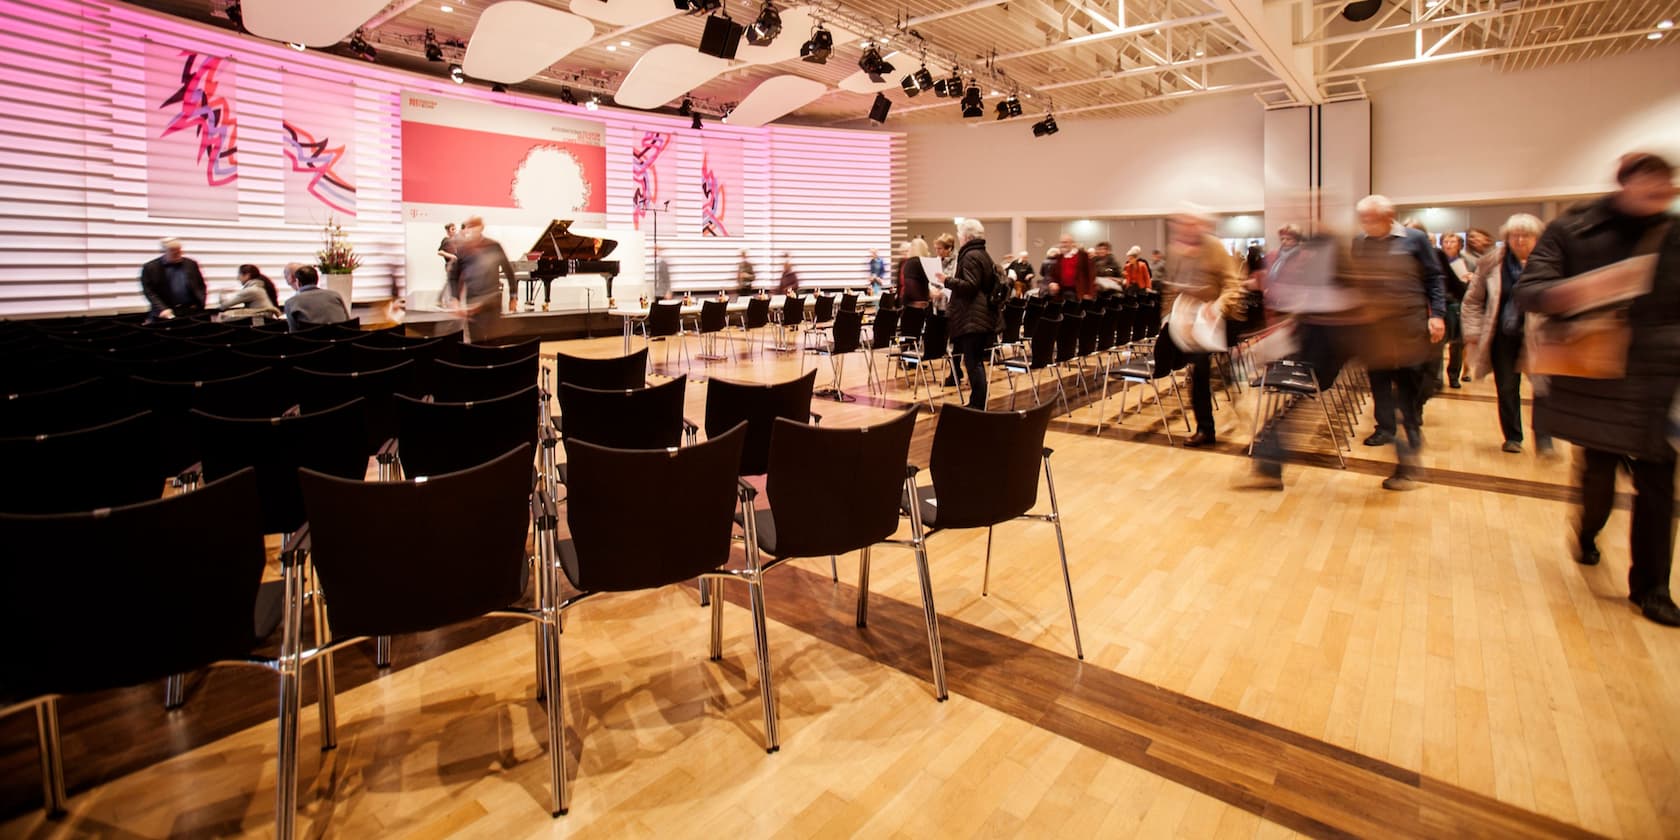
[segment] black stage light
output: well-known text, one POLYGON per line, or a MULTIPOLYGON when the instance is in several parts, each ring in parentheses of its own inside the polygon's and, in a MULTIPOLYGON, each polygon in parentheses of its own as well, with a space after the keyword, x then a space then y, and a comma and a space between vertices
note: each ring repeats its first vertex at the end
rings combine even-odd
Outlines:
POLYGON ((1381 10, 1382 4, 1381 0, 1357 0, 1357 2, 1350 2, 1343 9, 1342 16, 1350 21, 1359 22, 1367 20, 1374 16, 1381 10))
POLYGON ((685 97, 682 101, 678 112, 680 116, 690 116, 693 112, 693 108, 692 101, 685 97))
POLYGON ((692 129, 697 130, 702 130, 702 116, 698 113, 694 113, 692 116, 692 129))
POLYGON ((1034 137, 1042 137, 1055 134, 1059 130, 1054 119, 1053 115, 1046 114, 1046 118, 1032 125, 1032 132, 1034 137))
POLYGON ((913 75, 919 88, 925 90, 933 88, 934 84, 931 74, 924 65, 913 75))
POLYGON ((491 91, 497 93, 506 93, 507 89, 506 85, 498 82, 492 84, 491 91))
POLYGON ((815 28, 810 38, 801 47, 800 55, 803 61, 816 64, 825 64, 832 53, 833 47, 833 35, 819 23, 815 28))
POLYGON ((914 72, 903 77, 901 81, 901 86, 906 95, 910 97, 915 97, 921 92, 921 88, 917 83, 914 72))
POLYGON ((442 47, 437 40, 434 30, 427 29, 424 36, 425 52, 426 59, 431 62, 442 62, 444 59, 444 53, 442 47))
POLYGON ((864 51, 858 62, 858 67, 874 82, 878 84, 883 82, 885 75, 895 72, 893 65, 882 57, 878 46, 870 44, 864 51))
POLYGON ((706 20, 698 50, 704 54, 731 60, 735 58, 745 28, 724 14, 709 16, 706 20))
POLYGON ((950 98, 958 98, 963 95, 964 87, 962 79, 956 70, 953 68, 953 74, 947 82, 947 90, 946 95, 950 98))
POLYGON ((562 86, 560 93, 560 98, 563 103, 570 105, 578 105, 577 100, 572 90, 569 86, 562 86))
POLYGON ((1010 116, 1008 106, 1005 101, 999 101, 996 105, 996 119, 1000 121, 1006 119, 1010 116))
POLYGON ((759 46, 769 45, 782 32, 782 24, 779 12, 772 3, 767 1, 763 5, 757 19, 746 29, 746 39, 750 45, 759 46))
POLYGON ((463 84, 465 80, 464 73, 459 64, 451 64, 449 70, 450 77, 453 82, 458 85, 463 84))
POLYGON ((1020 116, 1022 113, 1022 107, 1016 94, 1011 94, 1003 103, 1007 110, 1010 117, 1020 116))
POLYGON ((236 29, 241 32, 245 31, 243 20, 241 3, 237 0, 233 2, 228 3, 225 9, 225 14, 236 29))
POLYGON ((377 59, 377 50, 365 38, 363 31, 358 29, 351 36, 348 43, 348 48, 355 56, 371 62, 377 59))
POLYGON ((885 121, 892 104, 890 100, 881 93, 877 93, 869 113, 869 119, 872 124, 879 125, 885 121))
POLYGON ((946 79, 938 79, 934 85, 934 92, 937 97, 943 98, 948 96, 948 85, 946 79))
POLYGON ((961 103, 962 118, 981 118, 984 113, 984 105, 979 85, 971 83, 967 88, 961 103))
POLYGON ((723 4, 722 0, 675 0, 675 9, 693 14, 709 13, 719 10, 723 4))

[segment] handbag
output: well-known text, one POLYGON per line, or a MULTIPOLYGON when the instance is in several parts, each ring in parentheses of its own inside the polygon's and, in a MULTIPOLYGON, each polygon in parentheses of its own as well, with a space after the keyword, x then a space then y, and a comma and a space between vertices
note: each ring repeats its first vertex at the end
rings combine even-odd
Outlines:
POLYGON ((1217 301, 1204 301, 1181 294, 1175 300, 1168 319, 1169 335, 1178 348, 1188 353, 1222 353, 1228 350, 1225 320, 1219 309, 1217 301))
POLYGON ((1627 316, 1630 302, 1651 290, 1657 263, 1656 252, 1667 233, 1669 223, 1663 223, 1646 232, 1632 256, 1606 267, 1574 277, 1547 293, 1547 308, 1561 308, 1568 316, 1557 317, 1535 313, 1527 313, 1524 334, 1524 371, 1532 375, 1576 377, 1590 379, 1617 379, 1625 377, 1633 330, 1627 316), (1601 301, 1594 309, 1589 301, 1601 301))

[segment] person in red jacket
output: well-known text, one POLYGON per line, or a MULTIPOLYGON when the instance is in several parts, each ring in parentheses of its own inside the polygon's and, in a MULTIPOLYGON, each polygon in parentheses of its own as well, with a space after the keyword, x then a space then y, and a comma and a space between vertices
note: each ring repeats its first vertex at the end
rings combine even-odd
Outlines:
POLYGON ((1058 256, 1047 262, 1047 271, 1044 275, 1046 281, 1057 284, 1059 294, 1063 297, 1078 300, 1095 298, 1096 287, 1089 253, 1077 245, 1071 235, 1064 233, 1060 239, 1058 256))

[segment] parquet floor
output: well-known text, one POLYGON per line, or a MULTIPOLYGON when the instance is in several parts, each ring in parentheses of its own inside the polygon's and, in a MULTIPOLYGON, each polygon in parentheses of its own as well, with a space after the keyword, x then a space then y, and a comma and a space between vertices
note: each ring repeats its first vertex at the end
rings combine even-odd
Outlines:
MULTIPOLYGON (((940 533, 929 548, 953 691, 950 703, 932 701, 913 565, 885 549, 873 563, 871 627, 852 627, 856 557, 841 557, 838 584, 822 562, 804 561, 773 574, 767 595, 784 749, 764 755, 746 612, 727 610, 724 662, 705 660, 706 616, 687 587, 586 602, 569 615, 565 639, 567 746, 573 760, 574 810, 549 820, 542 715, 533 697, 530 631, 491 624, 398 644, 399 669, 380 676, 349 653, 337 751, 305 751, 302 825, 314 836, 391 836, 1095 836, 1680 836, 1680 633, 1643 621, 1625 600, 1627 513, 1613 514, 1600 567, 1580 568, 1569 558, 1570 458, 1500 454, 1491 383, 1430 403, 1424 489, 1400 495, 1377 488, 1392 452, 1357 446, 1345 472, 1310 435, 1311 405, 1296 409, 1289 440, 1307 453, 1289 467, 1283 493, 1242 489, 1251 396, 1219 410, 1222 445, 1206 452, 1166 446, 1152 407, 1095 437, 1092 406, 1052 424, 1051 440, 1087 659, 1075 660, 1049 526, 1024 524, 997 530, 989 597, 980 596, 983 533, 940 533)), ((265 834, 272 822, 273 738, 271 689, 218 676, 196 682, 186 714, 164 714, 154 686, 99 700, 110 715, 65 711, 72 813, 52 822, 27 809, 37 795, 27 717, 0 721, 7 837, 265 834)), ((883 419, 909 396, 892 386, 884 401, 820 405, 825 424, 852 425, 883 419)), ((797 362, 769 356, 693 370, 738 379, 785 379, 797 362)), ((618 337, 563 345, 567 353, 613 355, 618 337)), ((914 457, 925 458, 935 419, 923 413, 914 457)), ((862 365, 854 358, 845 381, 861 397, 862 365)), ((690 416, 700 417, 705 387, 690 388, 690 416)), ((304 744, 315 743, 313 714, 305 709, 304 744)))

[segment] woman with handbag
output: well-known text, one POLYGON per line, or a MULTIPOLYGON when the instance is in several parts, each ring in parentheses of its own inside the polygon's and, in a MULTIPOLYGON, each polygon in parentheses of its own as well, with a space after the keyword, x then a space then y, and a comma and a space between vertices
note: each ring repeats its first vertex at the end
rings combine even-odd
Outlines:
MULTIPOLYGON (((1629 598, 1651 622, 1680 627, 1680 610, 1670 596, 1676 454, 1667 434, 1669 413, 1680 386, 1680 225, 1669 210, 1677 195, 1674 166, 1654 154, 1625 155, 1617 171, 1619 191, 1567 211, 1543 232, 1515 290, 1519 307, 1539 318, 1553 317, 1567 326, 1595 315, 1593 310, 1582 311, 1582 293, 1623 298, 1624 306, 1611 307, 1625 349, 1613 365, 1593 365, 1591 347, 1530 348, 1530 369, 1548 373, 1549 397, 1536 407, 1541 427, 1583 447, 1577 562, 1595 566, 1601 557, 1595 539, 1606 523, 1613 503, 1617 469, 1630 472, 1635 493, 1630 538, 1629 598)), ((1528 328, 1535 339, 1550 334, 1533 320, 1528 328)))
POLYGON ((1210 353, 1226 352, 1225 319, 1242 320, 1240 276, 1233 261, 1218 238, 1212 235, 1212 221, 1198 213, 1182 212, 1169 217, 1169 245, 1164 277, 1156 279, 1162 294, 1162 311, 1169 313, 1167 327, 1156 341, 1155 371, 1159 375, 1189 364, 1192 410, 1197 428, 1184 445, 1194 448, 1213 444, 1216 439, 1216 424, 1213 416, 1210 353))
MULTIPOLYGON (((1501 451, 1520 454, 1522 447, 1520 358, 1523 345, 1523 316, 1511 291, 1522 277, 1545 225, 1537 218, 1523 212, 1510 217, 1501 229, 1502 242, 1483 258, 1469 278, 1462 308, 1462 324, 1471 380, 1480 380, 1491 372, 1496 384, 1499 422, 1505 439, 1501 451)), ((1539 399, 1530 413, 1537 453, 1548 454, 1554 449, 1550 437, 1541 433, 1536 417, 1539 399)))

